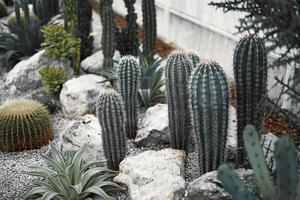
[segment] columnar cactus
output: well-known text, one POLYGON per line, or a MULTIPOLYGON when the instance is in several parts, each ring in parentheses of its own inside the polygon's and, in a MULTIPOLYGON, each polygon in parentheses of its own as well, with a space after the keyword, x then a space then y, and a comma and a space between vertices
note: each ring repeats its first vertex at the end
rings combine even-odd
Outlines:
POLYGON ((197 65, 197 66, 192 73, 189 87, 190 95, 190 99, 191 113, 193 125, 193 132, 195 133, 198 145, 199 157, 200 173, 203 174, 207 172, 216 170, 224 160, 226 140, 227 138, 228 116, 229 95, 227 82, 225 74, 222 68, 215 62, 206 62, 206 63, 197 65))
POLYGON ((105 155, 107 159, 107 164, 109 168, 114 170, 118 170, 120 162, 124 159, 125 155, 125 136, 126 132, 125 128, 126 124, 124 105, 121 96, 117 92, 112 89, 108 89, 102 93, 99 97, 96 107, 97 116, 100 124, 102 128, 102 136, 104 151, 105 155))
POLYGON ((137 108, 138 103, 137 100, 138 91, 140 83, 141 75, 141 70, 135 58, 131 56, 125 56, 121 58, 118 69, 118 86, 125 105, 127 124, 126 130, 128 138, 133 139, 136 137, 136 133, 138 121, 137 108))
POLYGON ((187 54, 189 58, 192 63, 192 66, 195 68, 201 61, 200 57, 195 53, 193 52, 188 52, 187 54))
POLYGON ((143 41, 143 52, 149 63, 152 63, 154 59, 155 50, 155 46, 157 34, 156 25, 156 13, 155 0, 142 0, 143 23, 144 34, 143 41))
POLYGON ((31 100, 12 100, 3 104, 0 108, 0 150, 9 151, 18 151, 36 149, 40 148, 44 145, 48 144, 49 140, 52 140, 54 136, 51 121, 47 109, 39 103, 35 101, 31 100))
POLYGON ((124 0, 125 5, 127 9, 127 13, 126 17, 127 25, 126 31, 128 36, 128 41, 130 45, 130 54, 137 56, 137 52, 139 45, 137 34, 138 34, 138 26, 136 22, 137 18, 137 13, 136 15, 134 5, 136 1, 137 0, 124 0))
POLYGON ((171 144, 172 148, 181 149, 187 150, 189 141, 190 131, 191 126, 190 121, 190 117, 188 97, 188 83, 192 68, 192 64, 186 54, 181 52, 173 52, 169 57, 165 68, 166 90, 166 96, 168 105, 169 125, 170 136, 171 144))
POLYGON ((59 13, 59 0, 33 0, 32 2, 33 6, 33 10, 36 15, 37 15, 40 20, 48 20, 55 15, 59 13))
POLYGON ((115 50, 115 33, 116 29, 114 20, 113 19, 113 11, 112 6, 113 0, 101 0, 102 9, 101 12, 101 20, 103 28, 102 39, 102 46, 104 58, 103 65, 104 69, 105 68, 113 67, 113 58, 115 50))
POLYGON ((264 99, 266 94, 267 86, 267 62, 266 53, 265 49, 264 44, 260 39, 253 36, 247 36, 242 39, 238 44, 235 50, 234 55, 234 74, 236 82, 237 106, 237 128, 238 146, 237 165, 242 165, 245 161, 246 154, 245 156, 244 146, 242 138, 244 129, 247 124, 253 124, 260 132, 262 128, 263 116, 264 114, 261 108, 258 108, 260 104, 264 99))

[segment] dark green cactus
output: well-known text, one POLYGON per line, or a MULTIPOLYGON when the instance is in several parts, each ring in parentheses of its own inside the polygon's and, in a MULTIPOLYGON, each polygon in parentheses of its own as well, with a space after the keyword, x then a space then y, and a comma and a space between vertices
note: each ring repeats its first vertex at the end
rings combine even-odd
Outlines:
POLYGON ((21 28, 23 28, 27 26, 31 23, 31 19, 29 11, 29 1, 27 0, 23 0, 19 1, 15 1, 14 3, 14 7, 16 20, 16 25, 21 28), (22 21, 21 17, 22 18, 23 16, 23 21, 22 21))
POLYGON ((234 74, 236 82, 237 106, 237 128, 238 146, 237 165, 241 165, 245 163, 245 159, 246 155, 244 149, 242 137, 244 128, 248 124, 253 124, 260 132, 262 128, 263 118, 263 109, 258 107, 264 99, 266 94, 267 84, 267 62, 266 53, 265 49, 264 44, 260 39, 253 36, 247 36, 242 39, 238 44, 235 50, 234 55, 234 74))
POLYGON ((143 39, 143 52, 147 60, 150 64, 153 62, 155 53, 155 45, 156 41, 157 33, 156 13, 155 0, 142 0, 143 23, 144 34, 143 39))
POLYGON ((81 50, 80 54, 81 56, 81 60, 82 60, 90 55, 91 55, 93 48, 93 38, 89 37, 91 29, 92 9, 90 4, 90 0, 77 0, 76 4, 77 16, 77 27, 76 36, 80 38, 81 40, 81 50))
POLYGON ((203 174, 207 172, 216 170, 224 160, 228 123, 228 113, 229 97, 228 86, 225 74, 222 68, 215 62, 206 62, 206 63, 197 65, 197 66, 192 73, 189 87, 190 95, 191 114, 193 125, 193 131, 196 136, 199 152, 199 157, 200 173, 203 174))
POLYGON ((113 11, 112 6, 113 0, 101 0, 102 9, 101 12, 101 20, 103 28, 102 39, 102 46, 104 58, 103 65, 104 68, 112 68, 113 66, 113 58, 115 50, 116 43, 115 40, 115 34, 116 28, 115 23, 113 17, 113 11))
POLYGON ((58 14, 59 12, 59 0, 33 0, 32 2, 33 6, 33 10, 36 15, 37 15, 40 20, 48 20, 52 17, 58 14))
MULTIPOLYGON (((299 154, 294 144, 286 137, 281 138, 276 141, 274 155, 276 170, 275 168, 276 176, 271 178, 271 173, 268 169, 259 138, 259 135, 254 126, 250 125, 247 125, 244 130, 244 137, 245 147, 250 162, 253 169, 256 183, 263 199, 268 200, 281 200, 285 199, 290 200, 296 200, 300 199, 300 189, 299 158, 299 154)), ((249 199, 247 198, 239 198, 237 191, 245 190, 245 186, 243 183, 231 180, 239 177, 233 176, 233 171, 226 166, 221 166, 218 171, 218 177, 227 191, 232 195, 234 200, 249 199)))
POLYGON ((51 122, 50 117, 46 108, 36 101, 30 100, 12 100, 3 104, 0 108, 0 150, 9 151, 18 151, 36 149, 41 147, 49 143, 49 140, 52 140, 54 136, 51 122))
POLYGON ((195 53, 193 52, 188 52, 187 54, 190 60, 191 61, 194 68, 201 62, 201 58, 195 53))
POLYGON ((138 105, 137 98, 138 93, 137 93, 139 88, 141 76, 141 70, 135 58, 131 56, 125 56, 121 58, 118 69, 118 85, 120 93, 123 99, 125 105, 127 125, 126 129, 127 135, 128 138, 133 139, 136 137, 137 126, 138 122, 137 105, 138 105))
POLYGON ((126 123, 124 105, 122 98, 117 92, 112 89, 108 89, 102 93, 99 98, 96 106, 97 110, 97 116, 99 120, 100 124, 102 128, 102 135, 104 151, 105 155, 107 159, 107 164, 110 169, 118 170, 120 162, 124 159, 125 155, 125 139, 126 131, 125 129, 126 123))
POLYGON ((166 90, 166 95, 168 106, 169 123, 170 139, 172 148, 188 150, 190 131, 191 127, 188 97, 188 83, 192 68, 192 64, 186 54, 181 52, 173 52, 169 57, 165 68, 166 90))

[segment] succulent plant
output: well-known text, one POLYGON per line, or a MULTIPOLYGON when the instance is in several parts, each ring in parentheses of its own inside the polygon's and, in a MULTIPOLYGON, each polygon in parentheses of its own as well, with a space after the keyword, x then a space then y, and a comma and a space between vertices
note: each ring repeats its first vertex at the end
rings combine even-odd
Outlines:
POLYGON ((166 90, 166 95, 168 106, 169 126, 171 145, 172 148, 187 150, 188 148, 191 125, 190 122, 189 101, 188 86, 189 78, 191 74, 192 66, 190 61, 186 54, 178 51, 172 53, 169 57, 165 68, 166 90))
POLYGON ((65 69, 58 66, 52 66, 46 65, 39 70, 39 74, 40 74, 42 78, 43 86, 44 90, 51 93, 55 93, 59 92, 62 87, 62 86, 67 80, 67 75, 65 69))
POLYGON ((187 55, 192 63, 192 66, 195 67, 199 64, 200 64, 201 60, 201 59, 196 53, 192 52, 188 52, 187 55))
POLYGON ((44 145, 48 144, 49 140, 53 140, 53 133, 51 121, 48 112, 44 106, 37 102, 32 100, 11 100, 1 105, 0 110, 0 150, 9 151, 18 151, 34 149, 40 148, 44 145))
POLYGON ((228 115, 229 97, 228 86, 225 74, 222 68, 215 62, 209 61, 203 64, 199 64, 193 71, 190 80, 189 90, 190 96, 191 115, 193 124, 192 128, 197 140, 199 156, 200 173, 203 174, 217 169, 220 164, 224 162, 225 149, 227 136, 228 120, 228 115))
MULTIPOLYGON (((275 146, 274 158, 275 160, 276 173, 275 177, 270 177, 271 173, 268 169, 267 165, 260 142, 258 133, 255 127, 251 125, 247 125, 244 130, 244 137, 245 147, 250 162, 254 172, 255 181, 263 199, 268 200, 281 200, 283 199, 296 200, 300 199, 300 189, 299 158, 299 154, 294 144, 286 137, 281 138, 276 141, 275 146)), ((218 177, 227 191, 232 195, 234 200, 249 199, 255 199, 253 194, 248 189, 246 186, 233 171, 232 169, 225 165, 222 165, 218 171, 218 177)))
POLYGON ((260 106, 266 95, 267 85, 267 60, 265 48, 263 43, 260 39, 253 36, 247 36, 242 39, 237 45, 234 54, 234 74, 236 83, 237 105, 237 128, 238 146, 237 165, 241 165, 245 163, 245 158, 246 156, 243 143, 242 137, 244 128, 248 124, 253 124, 257 128, 259 132, 262 131, 263 115, 264 115, 263 110, 260 106))
POLYGON ((116 28, 115 23, 113 17, 113 11, 112 6, 113 0, 101 0, 102 9, 101 12, 101 20, 103 28, 102 39, 102 46, 104 58, 103 65, 104 68, 113 68, 113 59, 112 59, 114 55, 116 45, 115 38, 115 34, 116 28))
POLYGON ((116 191, 124 190, 126 189, 112 181, 112 179, 119 173, 102 166, 103 161, 93 161, 85 162, 82 156, 87 147, 87 143, 76 152, 63 152, 58 151, 51 143, 50 156, 42 155, 42 157, 52 168, 35 166, 30 167, 32 171, 27 173, 30 175, 35 176, 41 179, 33 183, 33 188, 26 192, 23 196, 23 200, 44 199, 58 200, 65 199, 81 200, 96 199, 111 200, 115 199, 108 194, 111 191, 116 191))
POLYGON ((142 4, 143 22, 144 35, 143 38, 143 52, 147 60, 150 64, 153 62, 155 53, 155 47, 157 34, 156 13, 155 0, 142 0, 142 4))
POLYGON ((110 169, 119 170, 119 163, 124 159, 125 155, 125 147, 126 125, 126 115, 122 98, 117 92, 109 88, 101 94, 98 99, 96 108, 97 114, 100 124, 102 128, 102 135, 104 150, 105 155, 107 159, 107 165, 110 169))
POLYGON ((138 122, 137 105, 138 104, 137 99, 137 93, 139 88, 141 75, 141 71, 136 59, 134 57, 130 56, 123 56, 120 61, 118 69, 118 85, 119 91, 122 97, 125 107, 127 125, 126 129, 127 135, 128 138, 133 139, 136 137, 137 126, 138 122))
POLYGON ((7 16, 7 12, 5 4, 3 1, 4 0, 0 0, 0 18, 5 17, 3 16, 7 16))

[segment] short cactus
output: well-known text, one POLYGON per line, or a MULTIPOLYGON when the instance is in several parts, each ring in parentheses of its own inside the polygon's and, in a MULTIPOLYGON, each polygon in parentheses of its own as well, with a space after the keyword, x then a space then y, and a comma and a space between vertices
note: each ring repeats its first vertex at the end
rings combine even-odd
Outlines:
POLYGON ((97 102, 96 110, 99 121, 102 128, 102 135, 104 151, 105 155, 107 159, 107 164, 110 169, 118 170, 120 162, 124 159, 125 155, 125 139, 126 131, 125 129, 126 123, 124 105, 122 98, 117 92, 112 89, 108 89, 102 93, 99 98, 97 102))
POLYGON ((222 68, 215 62, 208 62, 206 63, 197 65, 197 66, 192 73, 189 87, 190 95, 191 113, 193 125, 193 132, 195 133, 198 145, 199 155, 200 173, 203 174, 207 172, 216 170, 224 160, 226 141, 227 137, 228 117, 229 94, 228 90, 228 86, 225 74, 222 68))
POLYGON ((188 52, 187 55, 189 58, 191 62, 193 67, 196 67, 201 61, 201 59, 196 53, 192 52, 188 52))
POLYGON ((190 121, 190 117, 188 97, 188 83, 192 68, 191 62, 185 53, 179 52, 173 52, 169 57, 165 68, 166 90, 166 97, 168 105, 169 124, 170 138, 172 148, 187 150, 188 148, 189 139, 191 126, 190 121))
POLYGON ((48 92, 53 93, 57 93, 61 90, 62 86, 67 80, 67 76, 66 71, 65 69, 58 66, 51 66, 47 65, 45 66, 39 70, 39 74, 41 75, 43 83, 43 89, 48 92))
POLYGON ((121 58, 118 69, 118 84, 119 90, 125 105, 127 124, 126 130, 128 138, 133 139, 136 137, 137 126, 138 122, 137 107, 138 104, 137 99, 138 91, 140 83, 141 75, 141 70, 135 58, 131 56, 125 56, 121 58))
POLYGON ((242 138, 244 129, 247 124, 253 124, 260 132, 262 128, 263 117, 263 113, 262 108, 258 108, 261 103, 264 99, 266 94, 267 86, 267 61, 265 48, 263 43, 260 39, 253 36, 247 36, 240 41, 237 46, 234 53, 234 74, 236 82, 237 104, 237 126, 238 146, 238 150, 237 165, 242 165, 245 161, 246 154, 245 154, 243 142, 242 138))
POLYGON ((48 144, 49 140, 52 140, 54 136, 51 121, 48 112, 44 106, 37 102, 32 100, 12 100, 3 104, 0 108, 0 150, 7 151, 18 151, 36 149, 40 148, 44 145, 48 144))

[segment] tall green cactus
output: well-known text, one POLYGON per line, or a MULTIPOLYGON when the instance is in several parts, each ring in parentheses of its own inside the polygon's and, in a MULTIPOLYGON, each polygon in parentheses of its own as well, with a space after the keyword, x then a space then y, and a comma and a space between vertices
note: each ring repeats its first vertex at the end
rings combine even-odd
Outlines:
POLYGON ((191 61, 194 68, 199 64, 200 64, 201 60, 201 59, 196 53, 192 52, 188 52, 187 54, 190 60, 191 61))
POLYGON ((14 7, 16 19, 16 23, 18 26, 18 27, 22 28, 27 27, 30 23, 31 25, 31 19, 29 9, 29 1, 27 0, 23 0, 19 1, 15 1, 14 3, 14 7), (22 18, 23 16, 23 21, 22 21, 21 17, 22 18))
POLYGON ((242 138, 244 128, 248 124, 253 124, 260 132, 262 128, 263 116, 264 114, 261 108, 258 108, 261 103, 264 99, 266 94, 267 86, 267 62, 266 53, 265 49, 264 44, 260 39, 252 36, 245 37, 238 43, 234 53, 234 74, 236 82, 237 102, 237 128, 238 146, 237 165, 241 165, 245 163, 245 156, 244 146, 242 138))
POLYGON ((116 43, 115 40, 115 34, 116 28, 115 23, 113 19, 113 11, 112 6, 113 0, 101 0, 102 9, 101 12, 101 20, 103 28, 102 39, 102 46, 104 58, 103 65, 104 68, 108 68, 113 67, 113 58, 115 50, 116 43))
POLYGON ((181 149, 187 150, 189 141, 190 131, 191 126, 190 121, 190 117, 188 97, 188 83, 192 68, 192 64, 186 54, 181 52, 173 52, 169 57, 165 68, 166 90, 166 95, 168 106, 169 123, 170 139, 172 148, 181 149))
POLYGON ((141 75, 141 70, 135 58, 131 56, 125 56, 121 58, 118 69, 118 86, 125 105, 127 124, 126 130, 128 138, 133 139, 136 137, 137 126, 138 122, 137 107, 138 104, 137 99, 138 91, 140 83, 141 75))
POLYGON ((33 10, 36 15, 37 15, 40 20, 48 20, 55 15, 59 13, 59 0, 33 0, 32 2, 33 6, 33 10))
POLYGON ((156 13, 155 0, 142 0, 143 23, 144 34, 143 41, 143 52, 148 62, 148 63, 152 63, 154 61, 155 49, 155 45, 156 41, 157 33, 156 13))
POLYGON ((97 116, 102 129, 102 136, 104 151, 105 155, 107 159, 107 164, 110 169, 118 170, 120 162, 124 159, 125 155, 125 136, 126 132, 125 128, 126 124, 124 104, 120 95, 114 90, 109 88, 100 95, 96 107, 97 116))
MULTIPOLYGON (((281 138, 276 141, 274 155, 276 170, 275 168, 276 176, 271 178, 271 173, 268 169, 261 145, 259 138, 259 135, 254 126, 250 125, 247 125, 244 130, 243 138, 245 143, 245 148, 250 162, 253 169, 256 183, 263 199, 268 200, 296 200, 300 199, 300 174, 298 170, 299 168, 299 154, 294 144, 286 137, 281 138)), ((243 200, 254 199, 254 195, 250 193, 245 184, 241 182, 235 173, 230 168, 223 164, 218 171, 218 177, 228 192, 232 195, 234 200, 243 200), (233 179, 237 179, 234 182, 233 179)))
POLYGON ((207 172, 216 170, 224 160, 226 141, 227 137, 228 117, 229 94, 228 90, 228 86, 225 74, 222 68, 215 62, 206 62, 206 63, 198 65, 192 73, 189 88, 190 93, 191 111, 193 126, 193 132, 195 133, 198 145, 199 153, 199 157, 200 173, 203 174, 207 172))

